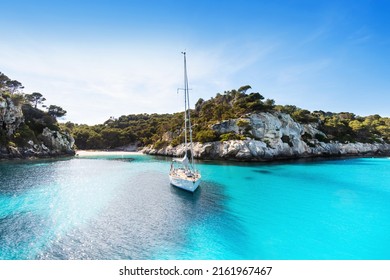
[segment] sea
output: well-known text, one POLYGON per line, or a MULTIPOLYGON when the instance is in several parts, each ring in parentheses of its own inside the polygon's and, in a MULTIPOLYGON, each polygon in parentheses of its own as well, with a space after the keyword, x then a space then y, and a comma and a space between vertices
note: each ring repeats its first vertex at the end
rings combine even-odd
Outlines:
POLYGON ((195 194, 171 186, 168 177, 171 159, 138 154, 131 155, 91 156, 56 160, 10 161, 0 162, 0 260, 176 260, 390 260, 390 158, 360 158, 313 161, 299 161, 272 163, 248 163, 205 161, 197 162, 197 168, 202 172, 202 181, 195 194))

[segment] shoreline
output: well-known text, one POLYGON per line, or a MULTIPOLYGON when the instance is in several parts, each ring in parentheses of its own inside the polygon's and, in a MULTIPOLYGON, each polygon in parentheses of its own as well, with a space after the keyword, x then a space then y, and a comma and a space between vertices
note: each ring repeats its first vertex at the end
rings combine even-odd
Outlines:
POLYGON ((142 155, 145 153, 134 151, 119 151, 101 150, 77 150, 75 154, 75 157, 84 156, 97 156, 102 155, 100 156, 115 155, 119 155, 117 156, 126 155, 142 155))
MULTIPOLYGON (((328 143, 320 142, 313 147, 309 146, 302 140, 296 141, 296 144, 287 145, 287 143, 279 143, 274 147, 268 145, 264 142, 258 140, 248 139, 246 140, 230 140, 222 142, 195 143, 193 150, 194 158, 206 160, 240 161, 247 162, 267 162, 293 160, 299 160, 313 158, 326 158, 365 157, 386 157, 390 156, 390 144, 386 143, 340 143, 336 142, 328 143)), ((170 146, 159 149, 153 149, 153 147, 147 147, 142 150, 145 154, 178 157, 184 154, 185 150, 183 144, 174 147, 170 146)))
MULTIPOLYGON (((236 163, 259 164, 287 163, 312 162, 332 160, 344 160, 358 158, 388 158, 390 161, 390 154, 349 154, 345 155, 326 155, 311 157, 305 157, 277 158, 265 160, 254 160, 231 158, 201 158, 195 157, 195 159, 203 162, 212 163, 232 164, 236 163)), ((140 155, 153 156, 163 158, 172 158, 178 156, 163 154, 146 153, 139 151, 96 150, 76 150, 74 155, 67 155, 51 157, 40 157, 18 158, 1 158, 0 162, 17 161, 23 162, 24 161, 54 160, 61 159, 66 159, 103 156, 123 156, 140 155)))
MULTIPOLYGON (((202 156, 196 155, 193 157, 197 160, 208 162, 220 162, 231 163, 238 162, 251 163, 296 162, 305 162, 316 161, 331 160, 357 158, 390 158, 390 154, 388 151, 383 153, 374 153, 370 152, 362 153, 340 154, 303 155, 300 156, 296 155, 292 156, 268 158, 239 158, 232 156, 233 157, 209 156, 202 156)), ((161 153, 161 151, 157 151, 151 152, 147 150, 145 151, 141 150, 137 151, 115 150, 75 150, 73 155, 46 156, 44 157, 30 157, 22 158, 18 157, 10 158, 0 158, 0 162, 9 161, 29 161, 51 159, 68 159, 82 157, 105 156, 121 156, 144 155, 168 158, 180 157, 180 155, 167 153, 161 153)))

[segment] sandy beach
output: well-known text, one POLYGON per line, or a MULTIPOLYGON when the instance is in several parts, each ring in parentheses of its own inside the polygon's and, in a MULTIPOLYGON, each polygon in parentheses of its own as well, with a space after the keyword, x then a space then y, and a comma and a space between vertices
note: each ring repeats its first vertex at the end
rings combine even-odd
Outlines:
POLYGON ((113 151, 95 150, 77 150, 76 152, 76 156, 97 156, 102 155, 100 156, 113 155, 139 155, 143 154, 142 152, 138 152, 122 151, 113 151))

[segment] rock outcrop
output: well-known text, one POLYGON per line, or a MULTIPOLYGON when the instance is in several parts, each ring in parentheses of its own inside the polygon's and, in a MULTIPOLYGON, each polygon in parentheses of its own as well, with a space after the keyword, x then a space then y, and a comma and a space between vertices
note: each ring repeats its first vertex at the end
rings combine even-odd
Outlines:
MULTIPOLYGON (((200 143, 194 143, 194 157, 204 159, 232 159, 246 161, 268 161, 280 159, 287 159, 334 156, 383 155, 390 155, 390 144, 384 143, 341 143, 334 141, 328 141, 324 142, 317 139, 326 139, 326 135, 318 129, 318 123, 305 124, 301 124, 294 121, 288 114, 278 112, 251 114, 243 118, 224 121, 210 127, 218 134, 232 133, 244 135, 251 135, 244 140, 232 140, 220 142, 200 143)), ((185 148, 183 144, 174 147, 170 146, 156 150, 151 147, 143 148, 144 153, 156 155, 179 156, 184 154, 185 148)))
POLYGON ((9 96, 4 95, 0 95, 0 134, 1 138, 0 145, 0 159, 24 158, 39 157, 50 157, 68 155, 74 155, 74 140, 72 136, 65 132, 49 129, 48 127, 44 127, 41 133, 33 132, 25 123, 25 117, 23 113, 21 105, 15 104, 9 96), (18 140, 14 142, 10 140, 16 139, 18 140))
POLYGON ((7 136, 10 136, 15 133, 20 124, 24 121, 24 117, 22 111, 21 106, 16 106, 10 97, 0 95, 0 128, 4 131, 7 136))

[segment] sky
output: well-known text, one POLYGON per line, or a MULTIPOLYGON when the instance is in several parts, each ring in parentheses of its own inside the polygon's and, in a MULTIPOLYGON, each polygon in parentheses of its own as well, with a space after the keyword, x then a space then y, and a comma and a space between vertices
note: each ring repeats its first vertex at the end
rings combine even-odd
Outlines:
POLYGON ((171 113, 183 110, 182 96, 177 94, 177 89, 183 87, 183 51, 187 52, 187 63, 192 107, 199 98, 208 99, 220 93, 250 84, 253 92, 257 92, 281 105, 289 104, 312 111, 351 112, 361 116, 376 114, 390 117, 390 1, 382 0, 327 1, 283 0, 218 0, 154 0, 83 0, 50 1, 40 0, 0 0, 1 13, 0 20, 0 71, 23 84, 25 93, 40 92, 47 99, 46 104, 62 106, 69 113, 61 120, 84 124, 97 124, 122 115, 145 113, 171 113))

